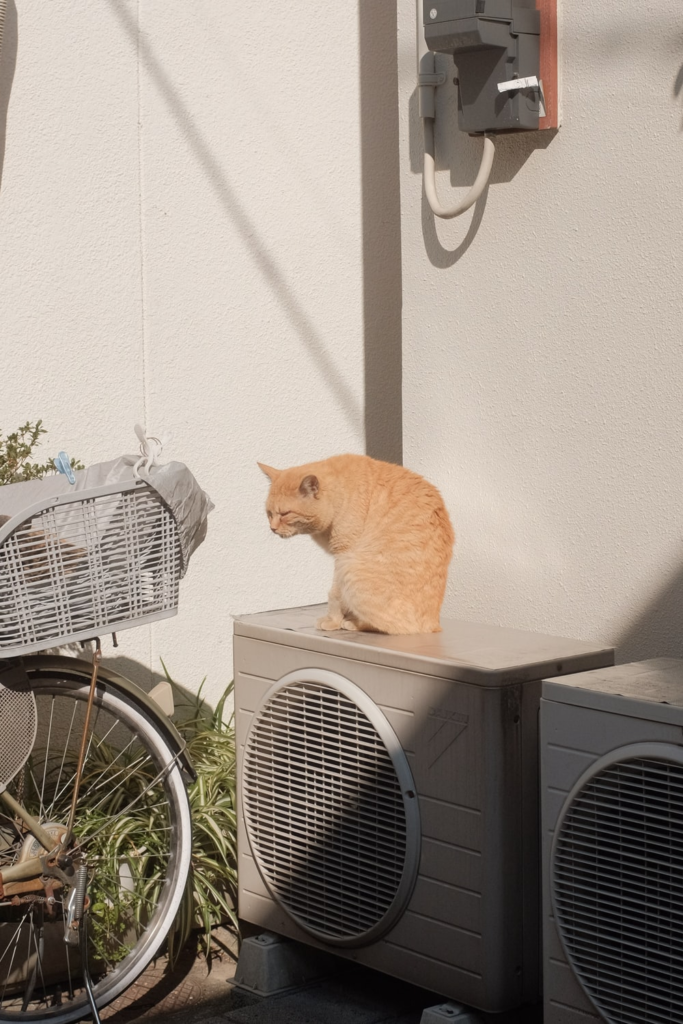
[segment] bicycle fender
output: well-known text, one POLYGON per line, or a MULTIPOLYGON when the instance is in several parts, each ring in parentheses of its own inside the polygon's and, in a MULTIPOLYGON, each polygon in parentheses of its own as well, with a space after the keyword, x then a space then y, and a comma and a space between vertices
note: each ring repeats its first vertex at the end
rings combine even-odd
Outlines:
MULTIPOLYGON (((185 742, 173 723, 139 685, 107 667, 101 665, 98 672, 98 687, 105 686, 127 698, 145 712, 168 742, 175 755, 188 782, 194 782, 197 776, 187 751, 185 742)), ((16 670, 24 671, 28 677, 60 676, 67 680, 90 683, 92 672, 92 663, 79 659, 56 655, 30 655, 13 662, 7 662, 5 667, 16 678, 16 670)))

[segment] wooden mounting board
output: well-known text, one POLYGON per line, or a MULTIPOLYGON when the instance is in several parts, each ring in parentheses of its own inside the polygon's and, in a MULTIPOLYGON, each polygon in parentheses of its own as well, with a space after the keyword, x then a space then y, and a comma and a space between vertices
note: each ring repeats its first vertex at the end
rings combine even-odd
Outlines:
POLYGON ((543 84, 546 110, 546 116, 539 120, 539 130, 559 128, 560 123, 559 100, 558 52, 558 23, 557 10, 558 0, 536 0, 536 6, 540 13, 541 32, 540 41, 540 78, 543 84))

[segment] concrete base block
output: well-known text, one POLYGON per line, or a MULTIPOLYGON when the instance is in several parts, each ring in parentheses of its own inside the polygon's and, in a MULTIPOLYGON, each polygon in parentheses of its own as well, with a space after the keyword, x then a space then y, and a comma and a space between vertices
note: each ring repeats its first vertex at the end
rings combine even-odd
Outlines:
POLYGON ((265 931, 257 936, 245 939, 242 943, 233 984, 237 988, 259 996, 268 997, 287 993, 320 979, 329 973, 328 959, 317 951, 265 931))
POLYGON ((443 1024, 447 1021, 457 1024, 482 1024, 482 1019, 475 1011, 471 1010, 460 1004, 450 1002, 426 1008, 422 1012, 420 1024, 443 1024))

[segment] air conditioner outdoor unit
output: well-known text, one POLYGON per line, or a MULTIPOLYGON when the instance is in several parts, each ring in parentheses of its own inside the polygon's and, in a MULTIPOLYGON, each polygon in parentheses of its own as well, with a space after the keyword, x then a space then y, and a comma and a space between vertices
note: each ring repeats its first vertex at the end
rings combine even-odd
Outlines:
POLYGON ((587 643, 471 623, 444 620, 442 633, 392 637, 366 633, 324 633, 314 628, 323 606, 239 617, 235 623, 235 690, 238 755, 239 915, 245 922, 356 961, 483 1010, 500 1012, 539 999, 538 717, 541 677, 613 664, 613 651, 587 643))
POLYGON ((544 1024, 681 1024, 683 1020, 683 660, 656 659, 544 682, 541 715, 541 752, 544 912, 544 1024))

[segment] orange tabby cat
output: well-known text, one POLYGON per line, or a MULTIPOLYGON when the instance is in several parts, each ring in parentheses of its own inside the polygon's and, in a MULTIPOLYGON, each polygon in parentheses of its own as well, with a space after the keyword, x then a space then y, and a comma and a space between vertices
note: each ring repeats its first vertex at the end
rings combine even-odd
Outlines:
POLYGON ((283 538, 307 533, 335 558, 333 583, 329 594, 328 614, 316 624, 322 630, 357 630, 402 634, 440 631, 439 618, 455 536, 439 490, 420 476, 400 466, 349 453, 282 471, 257 463, 272 482, 266 508, 272 531, 283 538))

